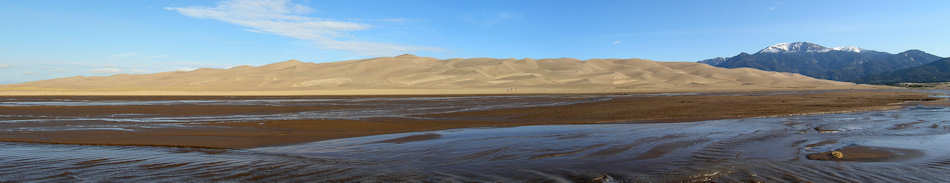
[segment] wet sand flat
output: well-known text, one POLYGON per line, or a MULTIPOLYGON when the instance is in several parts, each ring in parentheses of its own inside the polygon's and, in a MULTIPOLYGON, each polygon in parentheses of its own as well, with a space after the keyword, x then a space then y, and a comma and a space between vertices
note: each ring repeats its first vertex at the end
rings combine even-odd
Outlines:
POLYGON ((587 103, 565 106, 525 108, 502 110, 475 111, 455 113, 427 115, 429 117, 462 118, 496 120, 530 122, 543 122, 561 123, 582 122, 587 123, 637 121, 650 122, 677 122, 756 117, 803 114, 830 113, 888 109, 899 107, 896 103, 907 101, 917 101, 934 100, 925 94, 919 93, 884 92, 869 92, 856 91, 852 92, 839 92, 808 94, 798 94, 747 96, 743 95, 727 96, 708 96, 704 95, 688 96, 642 97, 619 98, 606 102, 587 103))
MULTIPOLYGON (((570 99, 564 96, 535 98, 522 100, 507 98, 477 98, 468 103, 439 103, 433 107, 445 105, 471 105, 471 109, 430 112, 426 111, 395 117, 371 117, 355 119, 292 119, 270 120, 266 118, 247 118, 252 120, 218 121, 212 120, 176 122, 136 122, 91 120, 31 121, 0 123, 2 129, 29 129, 47 127, 78 126, 76 130, 12 130, 0 131, 0 141, 73 144, 171 146, 223 148, 245 148, 293 144, 323 140, 394 133, 477 127, 505 127, 531 125, 560 124, 684 122, 689 121, 789 115, 888 109, 899 107, 901 102, 935 100, 924 93, 863 91, 839 91, 833 92, 750 95, 626 96, 613 96, 606 100, 599 100, 604 96, 590 96, 570 99), (493 103, 508 103, 515 101, 546 102, 554 103, 581 100, 585 101, 560 105, 548 105, 479 109, 480 104, 493 103), (96 125, 103 126, 121 126, 123 130, 82 128, 96 125)), ((277 116, 290 113, 305 111, 316 112, 342 110, 368 110, 359 105, 303 106, 246 105, 240 106, 211 106, 170 104, 165 105, 130 106, 5 106, 0 114, 4 119, 19 119, 17 115, 57 117, 94 116, 106 115, 127 109, 146 115, 164 116, 187 115, 220 115, 265 114, 277 116)), ((385 101, 365 101, 364 104, 374 105, 386 103, 391 108, 411 108, 435 101, 445 101, 441 100, 385 101)), ((84 100, 115 100, 108 98, 84 97, 84 100)), ((144 118, 150 120, 167 118, 144 118)))
POLYGON ((922 152, 915 150, 892 148, 857 146, 849 146, 834 151, 815 153, 807 155, 807 158, 811 160, 834 161, 859 161, 870 162, 893 161, 923 156, 922 152), (838 154, 837 156, 833 155, 836 153, 838 154))
MULTIPOLYGON (((108 145, 73 145, 0 142, 0 180, 19 182, 135 181, 140 182, 427 182, 603 182, 608 179, 629 182, 948 182, 950 127, 950 108, 925 104, 945 101, 887 103, 891 101, 926 101, 934 99, 894 93, 872 100, 887 108, 903 106, 899 109, 808 115, 789 115, 690 122, 640 120, 610 124, 576 124, 589 122, 553 121, 564 125, 503 115, 477 117, 446 114, 586 106, 642 98, 681 99, 685 98, 726 97, 763 101, 772 97, 825 98, 847 101, 858 99, 838 96, 845 92, 699 94, 510 96, 444 97, 275 98, 263 100, 251 98, 230 99, 206 98, 142 100, 109 98, 76 99, 46 98, 44 103, 30 98, 0 99, 0 107, 57 107, 68 111, 2 114, 0 133, 13 137, 82 144, 113 143, 108 145), (164 111, 139 110, 136 114, 111 115, 106 112, 84 114, 68 112, 71 107, 118 106, 131 103, 149 108, 172 108, 189 104, 190 116, 169 115, 164 111), (271 107, 300 106, 310 108, 302 112, 294 110, 269 110, 243 115, 245 110, 206 112, 217 106, 228 110, 232 106, 254 106, 271 107), (830 160, 833 152, 843 155, 830 160), (173 146, 180 147, 148 147, 144 145, 173 146)), ((927 93, 940 100, 950 92, 927 93)), ((726 106, 717 112, 748 108, 726 106)), ((848 102, 835 101, 840 105, 852 105, 848 102)), ((865 99, 874 97, 854 95, 865 99)), ((117 110, 121 107, 99 109, 117 110)))

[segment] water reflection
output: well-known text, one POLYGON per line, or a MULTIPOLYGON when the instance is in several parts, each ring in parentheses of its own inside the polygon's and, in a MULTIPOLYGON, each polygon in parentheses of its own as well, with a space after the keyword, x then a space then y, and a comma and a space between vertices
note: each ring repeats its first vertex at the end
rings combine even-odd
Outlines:
POLYGON ((478 128, 384 135, 324 141, 297 145, 239 150, 221 150, 147 147, 115 147, 0 143, 0 180, 33 181, 282 181, 437 181, 588 181, 607 176, 617 180, 640 181, 708 181, 724 182, 757 180, 771 182, 950 182, 950 143, 950 108, 917 106, 898 110, 856 113, 708 121, 687 123, 531 126, 508 128, 478 128), (825 152, 853 146, 910 150, 915 153, 898 154, 893 157, 866 162, 816 161, 805 158, 808 154, 825 152))

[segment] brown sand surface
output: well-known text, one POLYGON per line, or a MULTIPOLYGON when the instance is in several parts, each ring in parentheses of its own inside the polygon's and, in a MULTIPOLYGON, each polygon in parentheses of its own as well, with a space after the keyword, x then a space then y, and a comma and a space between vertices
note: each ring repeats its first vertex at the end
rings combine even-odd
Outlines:
MULTIPOLYGON (((844 91, 825 93, 740 96, 678 96, 622 97, 607 101, 546 107, 530 107, 424 115, 425 119, 391 118, 375 118, 355 120, 283 120, 240 122, 203 122, 180 128, 143 128, 132 131, 86 130, 54 131, 0 131, 0 141, 76 144, 177 146, 223 148, 244 148, 292 144, 331 139, 395 133, 476 127, 504 127, 530 125, 648 122, 676 122, 736 118, 890 109, 899 107, 902 102, 934 100, 924 93, 859 91, 844 91)), ((268 106, 258 106, 254 108, 249 106, 216 108, 202 107, 182 108, 178 105, 144 107, 135 110, 170 111, 178 110, 190 114, 214 114, 241 113, 253 111, 293 111, 297 109, 268 106)), ((70 107, 25 107, 21 109, 10 107, 3 111, 10 115, 19 112, 42 113, 77 113, 104 114, 117 109, 108 107, 78 107, 76 112, 70 107)), ((62 125, 57 123, 2 123, 0 128, 52 125, 62 125)), ((393 143, 410 143, 414 141, 439 138, 430 134, 402 139, 393 139, 393 143)), ((162 114, 174 115, 174 112, 156 112, 162 114)), ((61 122, 66 123, 98 123, 94 122, 61 122)))

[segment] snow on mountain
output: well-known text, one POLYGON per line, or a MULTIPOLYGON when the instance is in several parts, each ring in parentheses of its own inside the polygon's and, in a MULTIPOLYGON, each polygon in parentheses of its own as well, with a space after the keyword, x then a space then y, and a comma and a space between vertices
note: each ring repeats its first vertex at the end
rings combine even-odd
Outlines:
POLYGON ((828 48, 820 45, 808 42, 794 42, 792 43, 781 43, 773 45, 761 50, 757 53, 821 53, 833 51, 842 51, 859 53, 864 50, 853 46, 841 47, 828 48))
POLYGON ((853 46, 848 46, 844 47, 839 47, 831 48, 831 50, 840 51, 852 52, 859 53, 863 51, 863 49, 853 46))
POLYGON ((896 54, 867 50, 852 46, 831 48, 808 42, 795 42, 793 43, 782 43, 769 46, 755 54, 749 54, 744 52, 732 57, 707 59, 698 62, 720 67, 729 68, 753 68, 770 71, 798 73, 804 75, 817 78, 853 82, 872 82, 863 78, 868 76, 928 64, 942 58, 919 50, 910 50, 896 54))

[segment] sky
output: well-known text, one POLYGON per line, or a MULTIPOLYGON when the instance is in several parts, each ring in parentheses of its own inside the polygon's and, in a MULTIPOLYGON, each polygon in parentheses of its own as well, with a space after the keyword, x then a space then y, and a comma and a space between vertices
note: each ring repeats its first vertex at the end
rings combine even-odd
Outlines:
POLYGON ((638 58, 662 61, 691 61, 736 55, 741 52, 752 53, 775 43, 807 41, 831 47, 846 46, 896 53, 911 49, 918 49, 943 57, 950 55, 950 1, 940 0, 922 1, 780 0, 584 1, 534 0, 450 0, 229 0, 207 1, 179 0, 95 0, 83 1, 31 0, 3 2, 0 11, 0 83, 13 83, 73 76, 101 76, 125 73, 136 74, 209 68, 225 68, 242 65, 260 65, 293 59, 310 62, 326 62, 397 55, 406 53, 437 58, 491 57, 496 58, 638 58))

